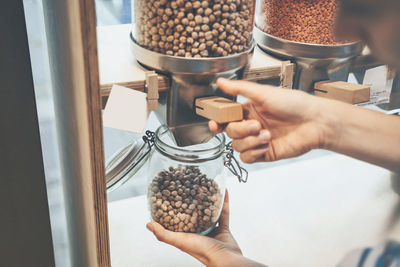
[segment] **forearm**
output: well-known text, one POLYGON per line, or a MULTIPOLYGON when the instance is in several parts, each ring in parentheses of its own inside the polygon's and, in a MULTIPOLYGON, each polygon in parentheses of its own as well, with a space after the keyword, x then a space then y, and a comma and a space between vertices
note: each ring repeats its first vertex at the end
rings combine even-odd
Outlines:
POLYGON ((323 106, 321 116, 326 123, 326 130, 324 147, 330 150, 340 153, 377 165, 398 173, 400 172, 400 117, 389 115, 342 103, 335 101, 323 101, 323 106))
POLYGON ((235 253, 229 253, 229 254, 214 262, 215 263, 208 266, 209 267, 267 267, 267 266, 249 259, 245 257, 242 255, 235 253))

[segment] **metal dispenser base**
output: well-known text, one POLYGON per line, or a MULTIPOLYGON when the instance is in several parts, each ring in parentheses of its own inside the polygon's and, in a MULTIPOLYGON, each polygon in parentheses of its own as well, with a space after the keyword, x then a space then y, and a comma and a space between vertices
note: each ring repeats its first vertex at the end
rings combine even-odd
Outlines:
POLYGON ((279 58, 292 60, 296 65, 296 69, 293 84, 293 88, 309 92, 313 90, 313 86, 315 82, 325 80, 330 80, 347 81, 351 68, 352 62, 362 51, 364 47, 363 43, 357 42, 340 45, 321 45, 301 43, 278 38, 268 34, 255 27, 253 33, 254 38, 259 46, 266 52, 274 56, 279 58))
POLYGON ((156 113, 159 119, 167 124, 171 130, 178 146, 187 146, 207 142, 213 135, 208 128, 208 120, 200 116, 195 113, 194 103, 196 98, 215 95, 222 96, 235 100, 232 96, 223 95, 218 89, 216 85, 217 78, 222 77, 230 79, 237 79, 241 77, 245 66, 248 64, 254 48, 254 43, 248 51, 230 56, 225 57, 207 58, 189 58, 170 56, 154 52, 144 48, 138 45, 131 34, 131 47, 132 51, 139 63, 149 68, 165 74, 170 77, 171 84, 169 91, 160 93, 159 104, 158 109, 156 113))

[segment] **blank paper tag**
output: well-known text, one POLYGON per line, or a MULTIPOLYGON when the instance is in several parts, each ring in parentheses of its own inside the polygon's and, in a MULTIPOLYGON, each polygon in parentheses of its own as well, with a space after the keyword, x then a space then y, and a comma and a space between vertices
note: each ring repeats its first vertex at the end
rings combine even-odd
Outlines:
POLYGON ((148 115, 146 93, 141 92, 117 85, 113 85, 111 92, 105 107, 103 114, 103 125, 109 127, 132 132, 135 133, 142 133, 147 121, 148 115))
POLYGON ((372 104, 376 105, 377 104, 390 103, 390 98, 393 82, 393 78, 388 79, 388 71, 389 71, 387 66, 379 66, 379 67, 368 69, 365 74, 363 82, 364 85, 371 85, 370 94, 370 101, 369 101, 360 105, 372 104))

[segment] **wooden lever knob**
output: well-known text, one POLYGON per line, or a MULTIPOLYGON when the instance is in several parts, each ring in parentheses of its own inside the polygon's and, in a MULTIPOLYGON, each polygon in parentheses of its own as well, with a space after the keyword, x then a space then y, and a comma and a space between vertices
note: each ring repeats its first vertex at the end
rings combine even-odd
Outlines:
POLYGON ((364 102, 369 101, 370 97, 370 86, 363 85, 350 83, 341 81, 323 81, 315 83, 314 88, 315 89, 314 93, 319 96, 334 99, 348 103, 355 104, 364 102))
POLYGON ((196 114, 217 122, 221 124, 230 122, 243 120, 243 111, 242 104, 233 101, 222 97, 213 96, 211 97, 197 98, 195 101, 196 114))

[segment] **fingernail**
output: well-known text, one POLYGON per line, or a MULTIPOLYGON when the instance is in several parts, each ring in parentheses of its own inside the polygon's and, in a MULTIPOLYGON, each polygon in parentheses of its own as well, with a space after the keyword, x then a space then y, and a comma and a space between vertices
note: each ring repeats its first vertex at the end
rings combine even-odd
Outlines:
POLYGON ((271 136, 269 131, 262 131, 259 136, 259 139, 264 143, 268 143, 270 139, 271 136))
POLYGON ((252 123, 248 126, 249 131, 253 133, 253 132, 257 132, 259 130, 259 126, 258 123, 254 122, 252 123))
POLYGON ((217 79, 217 83, 224 82, 227 80, 228 79, 226 79, 222 77, 221 77, 217 79))
POLYGON ((153 225, 150 223, 149 222, 146 226, 146 227, 149 231, 153 232, 153 225))

